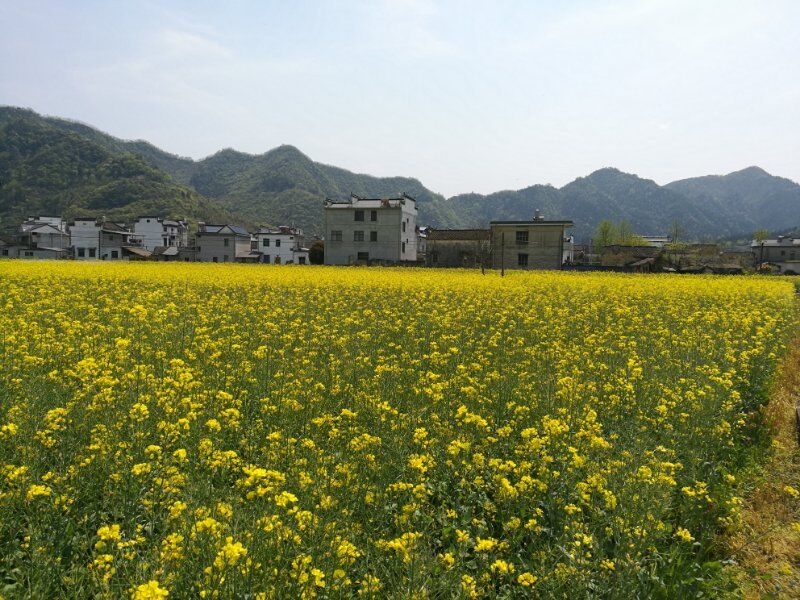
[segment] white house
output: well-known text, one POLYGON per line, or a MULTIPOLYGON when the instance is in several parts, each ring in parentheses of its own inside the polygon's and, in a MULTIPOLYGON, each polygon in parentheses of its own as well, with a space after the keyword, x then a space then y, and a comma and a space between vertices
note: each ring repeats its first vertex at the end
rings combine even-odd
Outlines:
POLYGON ((114 260, 147 258, 151 253, 142 247, 141 236, 134 233, 117 223, 108 221, 104 218, 83 217, 76 218, 70 226, 70 235, 74 258, 78 260, 114 260))
POLYGON ((348 201, 326 199, 324 208, 325 218, 325 265, 343 265, 375 261, 391 263, 416 262, 418 249, 417 230, 417 209, 415 199, 404 194, 397 198, 375 199, 366 199, 353 194, 348 201))
POLYGON ((158 248, 184 248, 188 246, 188 225, 183 221, 170 220, 155 216, 139 216, 134 224, 134 232, 138 235, 142 235, 142 246, 148 250, 152 251, 158 248))
POLYGON ((303 246, 304 237, 302 230, 286 226, 281 226, 277 228, 270 228, 262 227, 255 233, 253 250, 260 252, 260 262, 271 264, 308 264, 308 249, 303 246))

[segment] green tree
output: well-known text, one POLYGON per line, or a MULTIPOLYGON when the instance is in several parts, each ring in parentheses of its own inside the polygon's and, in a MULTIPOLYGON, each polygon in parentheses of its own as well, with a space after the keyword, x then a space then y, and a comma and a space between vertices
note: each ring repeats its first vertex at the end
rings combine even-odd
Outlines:
POLYGON ((595 231, 594 238, 594 244, 595 252, 600 253, 603 247, 614 244, 618 234, 616 226, 609 220, 603 220, 598 225, 595 231))
POLYGON ((312 264, 324 264, 324 242, 320 240, 315 240, 312 244, 309 249, 309 262, 312 264))

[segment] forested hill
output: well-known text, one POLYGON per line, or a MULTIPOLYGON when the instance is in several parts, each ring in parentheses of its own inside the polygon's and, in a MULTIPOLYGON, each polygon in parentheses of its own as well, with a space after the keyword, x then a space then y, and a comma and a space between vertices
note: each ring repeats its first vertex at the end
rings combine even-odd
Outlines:
POLYGON ((753 167, 723 176, 710 176, 678 181, 664 185, 608 167, 558 188, 543 184, 486 195, 464 194, 447 199, 423 186, 419 180, 407 177, 378 178, 315 162, 293 146, 281 146, 258 156, 226 149, 200 161, 169 154, 145 141, 123 141, 79 122, 41 116, 27 109, 0 106, 0 217, 5 223, 36 213, 103 215, 127 220, 146 212, 206 221, 226 220, 245 225, 295 224, 311 235, 322 235, 324 197, 346 198, 352 193, 368 197, 387 197, 405 192, 418 200, 420 224, 443 228, 481 227, 496 219, 528 220, 538 208, 547 219, 572 219, 576 224, 572 232, 578 240, 587 240, 601 220, 627 221, 633 230, 643 235, 665 235, 677 227, 685 238, 702 239, 752 235, 757 228, 778 231, 800 226, 800 185, 753 167))
POLYGON ((636 232, 642 235, 668 235, 677 227, 685 239, 715 239, 739 236, 746 238, 761 228, 774 232, 800 226, 800 185, 753 167, 724 176, 711 176, 685 180, 661 186, 652 181, 611 168, 602 169, 574 181, 559 189, 538 185, 515 191, 504 191, 488 195, 466 194, 453 197, 449 201, 463 224, 470 227, 483 225, 491 219, 529 219, 537 208, 549 219, 571 219, 576 224, 572 232, 579 240, 588 240, 601 220, 627 221, 636 232))
POLYGON ((3 110, 0 114, 0 223, 11 226, 30 215, 56 215, 71 218, 78 216, 105 216, 112 219, 130 220, 141 214, 155 214, 178 218, 228 220, 233 216, 219 205, 186 186, 178 184, 170 175, 148 163, 143 157, 120 149, 114 150, 84 135, 51 125, 37 116, 16 111, 11 112, 3 110))

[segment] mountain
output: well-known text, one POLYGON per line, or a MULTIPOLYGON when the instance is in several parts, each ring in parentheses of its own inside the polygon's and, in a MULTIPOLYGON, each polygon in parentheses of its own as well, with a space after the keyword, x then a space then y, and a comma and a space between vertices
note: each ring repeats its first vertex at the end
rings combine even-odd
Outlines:
POLYGON ((470 226, 480 226, 492 219, 523 220, 531 218, 538 208, 547 219, 570 219, 576 224, 570 232, 579 240, 588 240, 601 220, 628 221, 634 230, 643 235, 667 234, 674 222, 679 223, 684 234, 694 238, 713 235, 716 229, 711 209, 694 205, 691 200, 676 192, 660 186, 654 182, 611 168, 604 168, 576 180, 559 189, 549 186, 534 186, 517 191, 506 191, 484 196, 473 194, 461 195, 450 198, 454 208, 470 226))
POLYGON ((296 223, 311 233, 323 234, 323 201, 325 197, 347 198, 352 193, 367 197, 380 197, 397 196, 403 191, 416 199, 422 222, 443 226, 458 221, 443 197, 428 190, 416 179, 400 177, 380 178, 351 172, 312 161, 295 147, 284 145, 260 155, 250 155, 227 149, 194 164, 189 184, 200 193, 217 201, 224 207, 252 222, 277 223, 296 223))
MULTIPOLYGON (((402 191, 416 198, 422 222, 441 227, 459 225, 459 218, 442 196, 427 189, 417 179, 402 177, 377 178, 314 162, 293 146, 281 146, 263 154, 253 155, 226 149, 199 161, 164 152, 146 141, 124 141, 81 123, 53 117, 43 117, 30 110, 13 107, 0 107, 0 154, 18 155, 15 149, 5 147, 13 142, 1 133, 7 127, 14 127, 21 122, 38 127, 52 137, 36 135, 40 148, 53 147, 56 139, 63 140, 66 136, 74 142, 78 139, 104 156, 134 156, 149 167, 149 175, 162 180, 196 199, 202 198, 207 212, 200 220, 231 220, 244 225, 277 225, 293 223, 312 235, 323 235, 323 201, 325 197, 347 198, 352 193, 368 197, 398 196, 402 191)), ((17 194, 11 207, 6 205, 8 191, 5 184, 0 191, 0 218, 13 212, 17 219, 22 212, 42 212, 41 205, 54 212, 61 206, 72 207, 53 191, 36 190, 35 182, 27 181, 21 195, 17 194)), ((160 196, 164 190, 140 189, 140 198, 131 189, 115 201, 117 210, 106 216, 130 218, 144 204, 155 207, 153 196, 160 196)), ((91 187, 77 186, 72 191, 75 198, 97 194, 91 187)), ((63 147, 61 153, 75 156, 75 147, 63 147)), ((184 209, 178 216, 195 217, 195 211, 184 209)), ((2 177, 4 181, 20 181, 9 173, 2 177)), ((104 209, 103 202, 95 201, 98 210, 104 209)), ((83 213, 94 214, 89 205, 83 213)), ((67 210, 68 216, 74 216, 75 211, 67 210)), ((37 144, 31 139, 29 146, 37 144)))
POLYGON ((800 228, 800 185, 753 167, 722 176, 709 176, 682 180, 661 186, 649 180, 611 168, 601 169, 559 188, 543 184, 485 195, 463 194, 446 199, 410 177, 375 177, 316 162, 289 144, 255 156, 227 148, 199 161, 170 154, 145 141, 125 141, 78 122, 39 115, 28 109, 0 106, 0 221, 14 222, 30 214, 94 215, 127 220, 144 213, 209 221, 224 221, 248 226, 294 224, 312 235, 323 235, 323 198, 346 198, 352 193, 366 197, 396 196, 404 192, 417 199, 420 224, 441 228, 485 227, 490 220, 528 220, 538 208, 546 219, 570 219, 576 224, 572 232, 579 241, 588 241, 600 220, 627 221, 634 231, 643 235, 666 235, 678 226, 684 239, 746 238, 761 227, 773 232, 800 228))
POLYGON ((750 167, 722 176, 707 176, 681 180, 669 183, 665 187, 690 199, 697 207, 711 210, 716 216, 716 225, 721 235, 736 235, 749 234, 762 228, 772 232, 800 227, 800 185, 788 179, 774 176, 758 167, 750 167))
POLYGON ((113 152, 88 136, 52 126, 36 115, 21 112, 0 110, 0 221, 11 225, 30 215, 45 214, 71 218, 82 215, 104 215, 112 219, 129 220, 140 214, 156 214, 180 218, 230 220, 230 213, 190 188, 178 184, 166 173, 154 167, 139 155, 123 151, 113 152))

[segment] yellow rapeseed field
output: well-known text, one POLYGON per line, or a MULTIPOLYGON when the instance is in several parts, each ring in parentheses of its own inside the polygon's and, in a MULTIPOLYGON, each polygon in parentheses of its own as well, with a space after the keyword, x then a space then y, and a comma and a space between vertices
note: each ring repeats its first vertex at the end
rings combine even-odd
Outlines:
POLYGON ((768 444, 756 417, 777 362, 784 352, 796 312, 793 285, 774 279, 509 272, 505 275, 460 271, 227 265, 0 262, 0 597, 214 598, 407 597, 683 597, 725 593, 715 536, 737 525, 741 468, 768 444))

